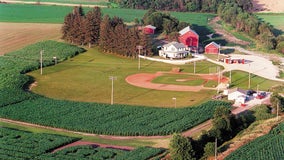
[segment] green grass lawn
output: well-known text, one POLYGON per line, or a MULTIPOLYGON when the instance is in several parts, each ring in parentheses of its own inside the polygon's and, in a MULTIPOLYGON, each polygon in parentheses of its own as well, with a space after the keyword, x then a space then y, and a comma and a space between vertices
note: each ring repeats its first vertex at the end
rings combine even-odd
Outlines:
POLYGON ((274 32, 274 34, 279 35, 283 35, 284 33, 284 13, 260 13, 256 14, 257 17, 273 26, 276 29, 272 32, 274 32))
MULTIPOLYGON (((263 78, 255 75, 251 74, 251 89, 257 90, 257 85, 259 85, 259 90, 268 91, 271 87, 279 84, 283 84, 284 83, 268 80, 263 78)), ((248 89, 249 83, 248 76, 249 78, 249 73, 241 71, 232 71, 232 79, 231 88, 238 87, 244 89, 248 89)), ((228 72, 224 74, 225 76, 229 77, 229 72, 228 72)))
MULTIPOLYGON (((125 104, 140 105, 166 107, 173 107, 172 97, 177 97, 177 106, 189 106, 201 103, 208 100, 216 92, 212 91, 188 92, 161 91, 141 88, 130 85, 124 79, 129 75, 137 73, 154 73, 158 71, 171 71, 172 68, 177 66, 145 60, 141 58, 141 70, 137 70, 138 62, 139 61, 131 59, 117 57, 113 55, 103 54, 95 48, 57 65, 49 67, 43 69, 43 74, 41 77, 39 69, 28 74, 33 76, 38 83, 37 86, 32 89, 33 92, 57 99, 65 99, 79 101, 96 102, 109 103, 111 94, 111 81, 108 76, 115 76, 118 78, 114 82, 114 103, 125 104)), ((208 73, 209 67, 216 68, 216 65, 205 61, 196 63, 196 73, 208 73)), ((188 65, 179 66, 184 72, 193 73, 193 64, 186 64, 188 65)))

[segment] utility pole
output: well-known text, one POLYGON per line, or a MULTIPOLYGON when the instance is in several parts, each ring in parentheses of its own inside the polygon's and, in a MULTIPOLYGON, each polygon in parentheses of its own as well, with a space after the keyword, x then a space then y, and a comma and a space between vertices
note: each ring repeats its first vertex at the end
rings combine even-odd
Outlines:
POLYGON ((219 89, 220 79, 220 69, 219 65, 217 69, 218 73, 218 78, 217 91, 217 95, 219 93, 219 89))
POLYGON ((218 61, 219 63, 219 58, 220 54, 221 44, 219 44, 219 46, 218 57, 218 61))
POLYGON ((194 75, 196 72, 196 61, 194 61, 194 75))
POLYGON ((57 64, 57 57, 53 57, 55 65, 57 64))
POLYGON ((250 89, 251 83, 251 72, 249 70, 249 80, 248 89, 250 89))
POLYGON ((115 80, 118 78, 114 76, 109 76, 109 78, 112 82, 111 96, 111 105, 113 105, 114 97, 114 80, 115 80))
POLYGON ((232 70, 230 70, 230 83, 232 83, 232 70))
POLYGON ((138 59, 138 69, 139 71, 141 67, 140 56, 140 50, 143 49, 143 46, 139 45, 135 47, 139 50, 138 59))
POLYGON ((279 101, 281 100, 278 100, 277 105, 277 121, 279 121, 279 101))
POLYGON ((42 76, 43 70, 42 71, 43 66, 43 54, 44 50, 41 50, 40 53, 40 72, 42 76))
POLYGON ((217 138, 215 138, 215 160, 217 160, 217 138))

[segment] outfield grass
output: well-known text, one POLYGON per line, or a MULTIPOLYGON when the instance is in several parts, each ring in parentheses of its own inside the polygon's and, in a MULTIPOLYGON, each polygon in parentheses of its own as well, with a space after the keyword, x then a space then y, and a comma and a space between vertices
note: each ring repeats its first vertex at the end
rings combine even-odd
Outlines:
MULTIPOLYGON (((257 76, 253 74, 251 74, 251 89, 257 90, 257 86, 259 85, 259 90, 267 91, 273 86, 278 85, 283 83, 279 82, 278 82, 265 79, 261 77, 257 76)), ((249 73, 241 71, 232 71, 232 79, 231 88, 236 87, 242 88, 244 89, 248 89, 249 83, 248 76, 249 78, 249 73)), ((228 72, 224 74, 225 76, 229 77, 229 72, 228 72)))
MULTIPOLYGON (((109 76, 115 76, 118 78, 114 82, 114 99, 115 103, 123 104, 140 105, 166 107, 173 107, 172 97, 176 97, 178 99, 177 104, 179 107, 199 104, 210 99, 215 92, 214 91, 188 92, 161 91, 141 88, 130 85, 124 79, 129 75, 137 73, 154 73, 158 71, 171 71, 172 68, 177 66, 168 64, 155 62, 141 59, 141 70, 137 70, 138 61, 130 59, 117 57, 112 55, 103 54, 95 48, 57 65, 49 67, 43 69, 43 77, 38 70, 29 73, 29 75, 33 76, 37 82, 37 86, 32 89, 33 92, 57 99, 64 99, 80 101, 110 103, 111 87, 111 81, 109 80, 109 76), (190 96, 194 93, 194 97, 190 96)), ((216 65, 205 61, 197 63, 196 68, 196 73, 208 73, 208 67, 216 66, 216 65)), ((184 70, 183 72, 193 72, 193 63, 178 67, 184 70)))
POLYGON ((257 17, 273 26, 276 29, 272 32, 274 32, 274 34, 279 35, 283 35, 284 33, 284 13, 260 13, 256 14, 257 17))

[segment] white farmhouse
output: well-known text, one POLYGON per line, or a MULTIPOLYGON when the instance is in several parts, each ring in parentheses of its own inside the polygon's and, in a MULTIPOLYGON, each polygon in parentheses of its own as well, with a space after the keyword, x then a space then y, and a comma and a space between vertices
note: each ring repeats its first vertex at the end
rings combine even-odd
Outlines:
POLYGON ((159 50, 159 56, 166 58, 175 59, 179 59, 184 58, 188 56, 189 52, 187 49, 187 48, 184 44, 176 42, 172 42, 168 44, 162 46, 161 50, 159 50))

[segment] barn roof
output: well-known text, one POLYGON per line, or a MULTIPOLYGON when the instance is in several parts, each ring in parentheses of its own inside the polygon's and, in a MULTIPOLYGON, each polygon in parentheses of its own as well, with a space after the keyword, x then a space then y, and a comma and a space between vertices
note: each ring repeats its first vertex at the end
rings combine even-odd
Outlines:
POLYGON ((222 47, 221 46, 214 42, 212 42, 208 44, 205 46, 205 48, 211 45, 213 45, 218 48, 222 47))
POLYGON ((183 35, 188 32, 191 32, 197 35, 198 36, 199 36, 195 31, 190 28, 190 26, 188 26, 186 27, 180 31, 179 30, 180 35, 183 35))
POLYGON ((186 47, 183 43, 179 43, 174 41, 175 42, 173 42, 163 45, 163 47, 170 47, 172 44, 175 48, 179 49, 177 48, 186 48, 186 47))
POLYGON ((148 25, 143 28, 150 28, 154 30, 156 29, 156 27, 151 25, 148 25))

